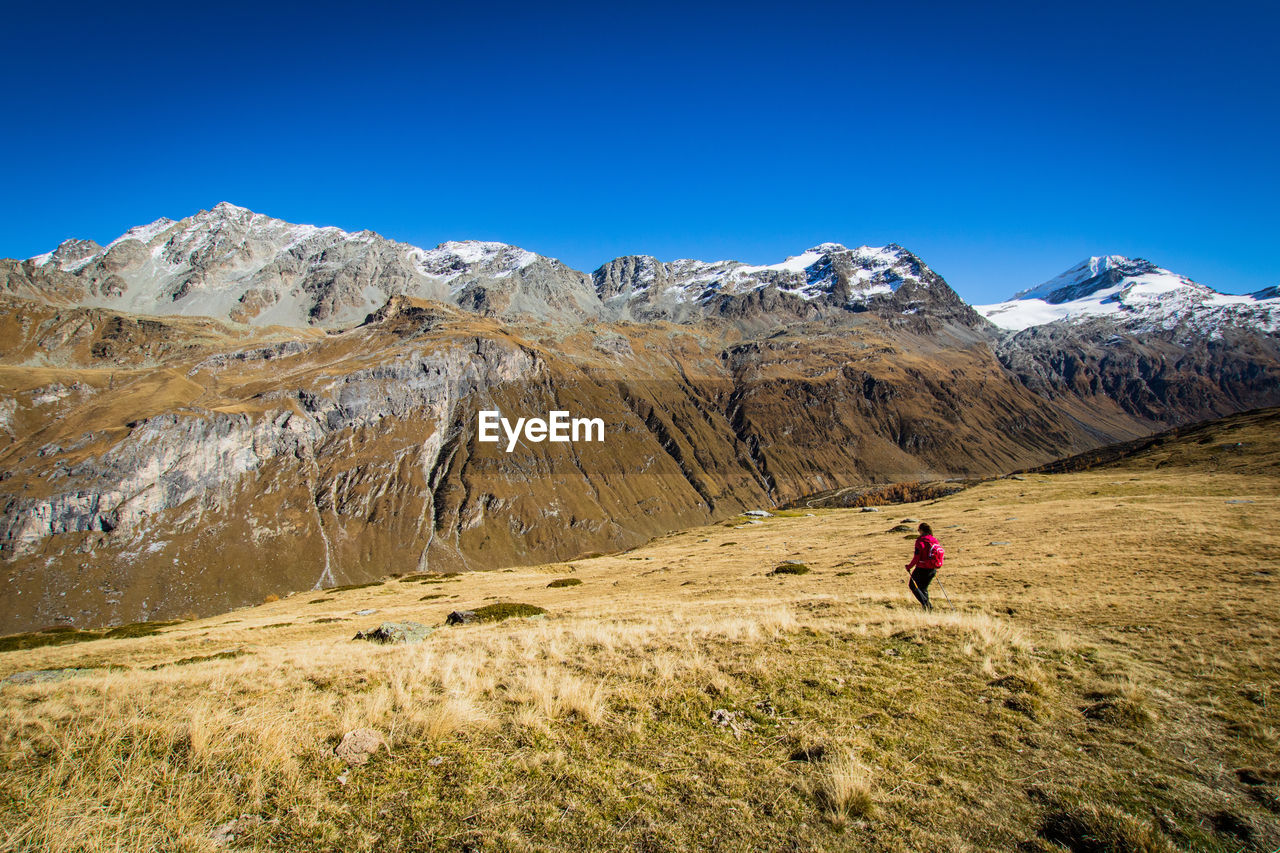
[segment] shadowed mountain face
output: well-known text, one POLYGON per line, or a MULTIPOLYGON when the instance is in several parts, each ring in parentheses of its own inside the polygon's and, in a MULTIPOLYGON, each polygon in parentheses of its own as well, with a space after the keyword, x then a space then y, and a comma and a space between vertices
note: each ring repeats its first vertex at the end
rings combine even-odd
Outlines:
POLYGON ((627 548, 674 529, 853 485, 1000 474, 1214 412, 1263 405, 1276 389, 1276 337, 1241 322, 1199 343, 1136 332, 1118 343, 1114 320, 1060 321, 1009 334, 988 323, 915 256, 899 247, 849 249, 826 243, 771 267, 623 257, 587 276, 513 246, 451 242, 429 252, 372 235, 297 226, 222 205, 179 222, 161 220, 103 246, 70 241, 51 254, 0 267, 0 548, 10 593, 0 598, 0 630, 69 622, 82 626, 223 610, 287 591, 359 582, 394 572, 488 568, 627 548), (479 411, 496 409, 512 422, 560 410, 604 423, 604 441, 481 441, 479 411))

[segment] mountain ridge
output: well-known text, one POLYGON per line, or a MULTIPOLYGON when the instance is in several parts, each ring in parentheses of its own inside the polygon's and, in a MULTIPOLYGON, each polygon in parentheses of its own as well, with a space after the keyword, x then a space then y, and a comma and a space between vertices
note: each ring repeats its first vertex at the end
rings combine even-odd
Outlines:
POLYGON ((881 310, 913 311, 931 289, 946 289, 943 299, 958 316, 968 307, 1006 332, 1107 314, 1161 314, 1154 322, 1190 324, 1198 334, 1210 331, 1215 322, 1253 322, 1280 328, 1280 304, 1274 287, 1240 296, 1222 293, 1139 258, 1111 255, 1090 257, 1044 283, 1022 290, 1004 302, 970 306, 916 255, 896 243, 852 248, 826 241, 777 263, 756 265, 733 260, 661 259, 648 255, 620 256, 604 263, 589 274, 524 248, 495 241, 446 241, 428 250, 365 230, 349 232, 334 226, 298 225, 225 202, 180 220, 165 217, 129 229, 104 247, 91 240, 69 239, 47 253, 5 264, 25 268, 29 277, 56 271, 72 276, 51 289, 81 303, 147 314, 208 315, 256 326, 282 325, 338 328, 353 325, 397 294, 432 299, 491 316, 576 322, 591 319, 696 321, 710 315, 746 321, 774 311, 801 321, 841 311, 881 310), (912 298, 898 298, 898 291, 909 283, 912 298))
POLYGON ((589 276, 520 248, 494 242, 451 241, 427 251, 362 232, 291 225, 229 204, 193 217, 141 225, 107 246, 73 241, 35 259, 0 261, 0 552, 13 594, 0 601, 0 625, 93 624, 230 608, 294 589, 357 583, 395 571, 488 569, 628 548, 668 531, 833 490, 896 482, 996 475, 1185 422, 1280 403, 1280 340, 1245 311, 1206 335, 1175 311, 1169 328, 1120 323, 1111 315, 1089 315, 1010 332, 990 324, 919 257, 898 245, 854 248, 826 242, 774 265, 621 257, 589 276), (532 444, 511 455, 478 440, 475 418, 481 407, 534 418, 558 409, 604 419, 608 441, 602 445, 532 444))

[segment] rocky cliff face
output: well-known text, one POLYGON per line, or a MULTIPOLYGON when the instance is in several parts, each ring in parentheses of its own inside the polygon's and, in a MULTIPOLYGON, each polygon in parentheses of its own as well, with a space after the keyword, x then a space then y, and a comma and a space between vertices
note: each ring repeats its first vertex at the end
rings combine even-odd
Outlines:
POLYGON ((775 266, 620 257, 589 277, 522 249, 497 243, 446 243, 428 252, 363 232, 296 226, 221 204, 184 221, 158 220, 107 245, 73 241, 38 259, 0 262, 0 560, 6 572, 0 631, 69 622, 82 626, 225 610, 273 594, 373 579, 393 572, 487 568, 626 548, 673 529, 852 485, 999 474, 1177 422, 1275 402, 1280 355, 1266 305, 1226 304, 1194 289, 1168 302, 1134 291, 1132 277, 1159 291, 1150 269, 1110 262, 1026 298, 1061 307, 1082 300, 1104 306, 1003 333, 967 305, 920 259, 898 246, 852 249, 825 243, 775 266), (496 409, 512 420, 562 410, 605 422, 605 442, 552 443, 525 437, 514 452, 479 439, 479 410, 496 409), (1136 308, 1113 317, 1111 297, 1136 308))

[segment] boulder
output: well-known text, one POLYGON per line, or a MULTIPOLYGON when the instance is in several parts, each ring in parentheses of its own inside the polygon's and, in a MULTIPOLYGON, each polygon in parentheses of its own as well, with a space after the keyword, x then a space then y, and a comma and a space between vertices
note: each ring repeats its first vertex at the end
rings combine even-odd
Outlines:
POLYGON ((347 733, 335 749, 335 755, 349 766, 363 765, 367 763, 370 755, 376 752, 385 745, 381 735, 376 730, 369 728, 354 729, 347 733))
POLYGON ((414 644, 422 642, 434 629, 416 622, 408 621, 404 622, 384 622, 378 628, 367 631, 358 632, 353 639, 371 641, 386 644, 414 644))

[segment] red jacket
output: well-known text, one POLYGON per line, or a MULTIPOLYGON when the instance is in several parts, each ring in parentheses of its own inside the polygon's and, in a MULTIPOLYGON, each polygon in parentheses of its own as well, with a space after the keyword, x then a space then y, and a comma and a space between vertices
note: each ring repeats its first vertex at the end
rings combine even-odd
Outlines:
POLYGON ((912 560, 908 565, 909 569, 915 567, 937 569, 935 561, 929 557, 932 546, 938 544, 938 540, 932 535, 925 535, 917 538, 915 542, 914 553, 912 560))

